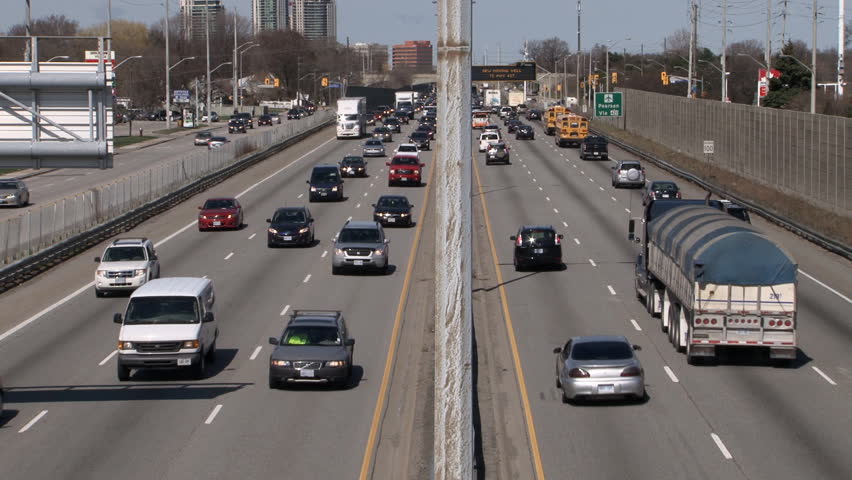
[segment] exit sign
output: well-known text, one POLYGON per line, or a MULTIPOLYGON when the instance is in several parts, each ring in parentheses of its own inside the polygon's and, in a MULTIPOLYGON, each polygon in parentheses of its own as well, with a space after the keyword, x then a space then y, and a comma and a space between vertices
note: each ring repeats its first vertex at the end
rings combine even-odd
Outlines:
POLYGON ((600 92, 595 94, 595 116, 600 117, 621 117, 623 114, 623 93, 619 92, 600 92))

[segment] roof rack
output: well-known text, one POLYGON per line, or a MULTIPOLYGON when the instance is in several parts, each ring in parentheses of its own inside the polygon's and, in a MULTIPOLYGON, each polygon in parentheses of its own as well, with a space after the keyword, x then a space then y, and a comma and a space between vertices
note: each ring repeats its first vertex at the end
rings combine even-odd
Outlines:
POLYGON ((336 318, 342 315, 342 312, 338 310, 293 310, 291 313, 291 317, 302 316, 325 317, 332 317, 336 318))

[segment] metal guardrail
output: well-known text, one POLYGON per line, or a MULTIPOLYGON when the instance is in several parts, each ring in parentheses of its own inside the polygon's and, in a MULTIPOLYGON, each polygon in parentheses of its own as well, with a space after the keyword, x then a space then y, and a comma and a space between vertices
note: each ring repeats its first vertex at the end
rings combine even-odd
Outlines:
MULTIPOLYGON (((198 193, 271 156, 312 134, 335 123, 335 115, 325 118, 317 117, 315 122, 303 131, 293 133, 262 150, 203 174, 185 184, 167 185, 177 187, 160 194, 155 189, 146 201, 126 202, 121 205, 129 207, 104 221, 81 230, 56 243, 0 269, 0 293, 12 288, 107 239, 133 228, 148 219, 179 204, 198 193)), ((151 171, 162 168, 156 165, 151 171)), ((145 175, 147 170, 139 175, 145 175)))
POLYGON ((812 229, 790 219, 782 216, 746 199, 730 193, 714 185, 708 183, 691 173, 668 162, 638 148, 632 146, 593 128, 589 128, 594 134, 607 138, 610 143, 642 159, 650 162, 701 187, 706 190, 720 197, 729 199, 744 206, 776 224, 790 231, 799 235, 823 248, 852 261, 852 247, 827 237, 812 229))

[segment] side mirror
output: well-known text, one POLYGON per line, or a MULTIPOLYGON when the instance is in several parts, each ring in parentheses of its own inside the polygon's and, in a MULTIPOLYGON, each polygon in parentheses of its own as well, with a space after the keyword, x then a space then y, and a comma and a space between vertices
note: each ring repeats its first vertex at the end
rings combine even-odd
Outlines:
POLYGON ((384 240, 384 244, 388 244, 390 243, 390 239, 386 238, 384 240))
POLYGON ((518 238, 514 235, 512 235, 511 237, 510 235, 510 240, 514 241, 518 238))
POLYGON ((355 339, 350 338, 346 340, 344 344, 346 346, 354 346, 355 342, 355 339))
POLYGON ((554 354, 558 354, 562 352, 562 347, 556 347, 553 351, 554 354))
POLYGON ((271 223, 271 219, 267 218, 265 221, 267 222, 265 223, 271 223))
POLYGON ((214 316, 212 312, 206 312, 204 315, 203 319, 203 323, 209 323, 214 321, 214 316))
POLYGON ((308 223, 312 224, 313 222, 314 224, 314 220, 313 218, 309 218, 308 221, 308 223))
POLYGON ((642 350, 641 346, 639 345, 634 345, 636 344, 632 345, 633 350, 639 351, 642 350))
POLYGON ((202 206, 198 206, 198 208, 200 211, 203 207, 202 206))
POLYGON ((390 162, 386 162, 386 166, 390 166, 391 165, 390 162))
POLYGON ((416 206, 413 204, 409 204, 409 208, 413 208, 416 206))
POLYGON ((374 209, 376 206, 376 204, 371 204, 371 205, 374 209))
POLYGON ((269 337, 268 342, 272 345, 279 345, 279 339, 275 337, 269 337))
POLYGON ((310 180, 306 180, 306 183, 309 184, 310 184, 310 180))
POLYGON ((119 313, 115 313, 113 318, 113 322, 117 324, 122 324, 123 322, 122 315, 119 313))
POLYGON ((94 260, 95 263, 100 263, 101 261, 101 257, 95 257, 94 260))
POLYGON ((420 166, 421 167, 425 167, 426 166, 425 163, 421 163, 420 166))
POLYGON ((634 219, 630 219, 628 223, 628 237, 627 237, 629 241, 633 241, 636 239, 635 232, 635 221, 634 219))
POLYGON ((613 166, 612 165, 611 170, 615 170, 616 168, 617 167, 613 166))

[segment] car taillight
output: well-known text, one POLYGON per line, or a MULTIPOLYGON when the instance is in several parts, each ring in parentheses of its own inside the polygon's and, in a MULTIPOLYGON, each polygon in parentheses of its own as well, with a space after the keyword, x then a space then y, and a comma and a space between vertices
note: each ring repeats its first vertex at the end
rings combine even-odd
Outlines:
POLYGON ((650 192, 650 199, 653 200, 654 200, 656 196, 655 192, 651 191, 653 192, 650 192))
POLYGON ((555 238, 555 245, 561 245, 561 240, 559 236, 557 235, 555 238))
POLYGON ((623 377, 630 377, 641 376, 642 372, 642 371, 639 367, 635 366, 631 366, 631 367, 626 368, 622 371, 620 376, 623 377))
POLYGON ((590 374, 586 371, 582 369, 578 368, 573 368, 568 372, 568 376, 572 378, 589 378, 590 374))
POLYGON ((521 247, 522 245, 522 237, 520 236, 519 235, 516 239, 516 243, 515 241, 516 246, 521 247))
POLYGON ((683 198, 681 197, 681 193, 679 192, 676 193, 676 198, 679 199, 683 198))

